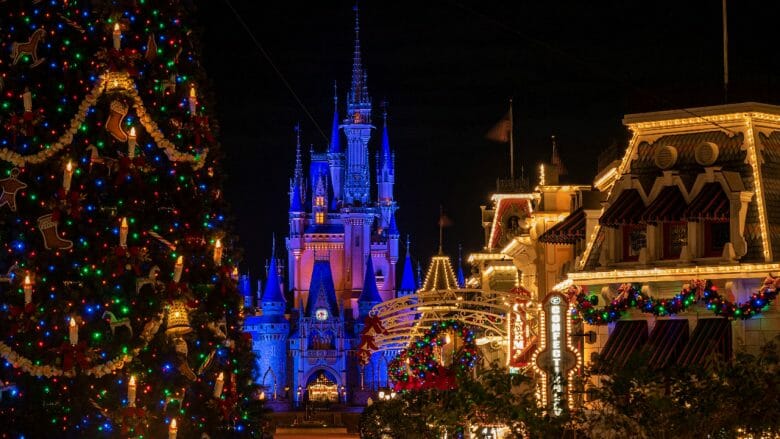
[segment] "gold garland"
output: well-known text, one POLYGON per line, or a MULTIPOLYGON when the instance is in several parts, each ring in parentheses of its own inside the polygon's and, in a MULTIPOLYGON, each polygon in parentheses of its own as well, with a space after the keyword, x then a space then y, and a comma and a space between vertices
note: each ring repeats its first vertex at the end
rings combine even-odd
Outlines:
MULTIPOLYGON (((142 341, 142 345, 134 348, 132 354, 122 354, 103 364, 94 366, 80 372, 85 375, 100 378, 106 375, 122 369, 128 363, 143 349, 147 346, 159 330, 163 321, 163 313, 160 313, 156 319, 148 322, 139 337, 142 341)), ((0 341, 0 356, 10 363, 12 367, 21 369, 28 374, 39 377, 43 376, 49 378, 58 376, 62 376, 70 378, 76 375, 76 369, 66 370, 50 365, 43 366, 34 364, 31 360, 15 352, 11 347, 0 341)))
POLYGON ((209 149, 205 148, 200 154, 192 154, 179 152, 174 144, 165 138, 164 134, 146 111, 141 98, 136 89, 135 83, 129 77, 126 72, 109 72, 100 76, 96 85, 85 97, 80 104, 77 112, 71 120, 69 128, 48 148, 37 153, 26 155, 20 154, 7 148, 0 149, 0 160, 10 163, 18 167, 23 167, 27 164, 41 164, 72 143, 74 137, 86 118, 89 109, 95 105, 99 97, 108 91, 114 92, 118 91, 128 93, 131 98, 139 120, 155 142, 158 148, 163 149, 170 161, 193 163, 193 168, 197 170, 203 167, 209 149))

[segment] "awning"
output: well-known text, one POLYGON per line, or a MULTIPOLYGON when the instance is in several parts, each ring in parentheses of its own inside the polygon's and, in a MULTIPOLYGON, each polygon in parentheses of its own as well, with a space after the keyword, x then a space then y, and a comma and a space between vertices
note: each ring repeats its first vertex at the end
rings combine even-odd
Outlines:
POLYGON ((602 368, 620 368, 624 366, 632 354, 644 345, 648 339, 647 321, 643 320, 627 320, 625 321, 618 321, 615 328, 610 336, 601 352, 599 359, 602 368))
POLYGON ((644 203, 637 189, 629 189, 623 191, 604 213, 600 219, 600 225, 611 227, 616 227, 627 224, 639 224, 641 216, 645 209, 644 203))
POLYGON ((684 217, 690 221, 699 221, 703 220, 714 221, 729 221, 729 200, 719 183, 707 183, 701 190, 697 196, 693 199, 684 213, 684 217))
POLYGON ((541 235, 538 239, 541 242, 555 244, 575 244, 577 241, 585 238, 586 216, 584 210, 581 208, 574 211, 563 220, 553 226, 541 235))
POLYGON ((646 347, 647 359, 647 363, 651 368, 660 369, 664 368, 674 363, 688 340, 689 334, 688 320, 684 319, 677 319, 673 320, 657 320, 646 347))
POLYGON ((641 216, 642 221, 650 223, 677 221, 683 220, 683 215, 686 209, 687 205, 682 194, 677 186, 668 186, 663 188, 653 201, 649 204, 647 208, 641 216))
POLYGON ((730 359, 732 352, 732 338, 731 323, 728 319, 722 318, 710 318, 706 319, 699 319, 696 327, 689 342, 678 359, 678 364, 682 366, 699 365, 704 364, 715 353, 719 354, 725 359, 730 359))

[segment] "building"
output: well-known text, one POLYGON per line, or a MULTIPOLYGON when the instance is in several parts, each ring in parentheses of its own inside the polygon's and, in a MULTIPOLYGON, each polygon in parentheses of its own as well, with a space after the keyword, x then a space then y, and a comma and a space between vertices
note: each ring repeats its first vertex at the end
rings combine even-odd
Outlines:
MULTIPOLYGON (((366 72, 362 64, 357 8, 351 86, 346 97, 346 118, 339 118, 338 98, 335 102, 331 139, 326 152, 311 151, 308 172, 304 169, 299 130, 297 137, 295 166, 290 184, 289 231, 286 239, 289 303, 285 301, 278 261, 274 259, 268 272, 268 281, 258 304, 258 315, 246 318, 245 329, 253 336, 260 372, 259 380, 268 395, 275 395, 296 406, 308 401, 320 400, 334 404, 363 404, 372 391, 387 384, 387 362, 392 353, 377 353, 366 367, 359 367, 354 354, 363 320, 372 306, 396 296, 396 267, 399 256, 399 233, 395 218, 397 206, 394 197, 394 155, 390 146, 386 112, 382 118, 382 127, 373 176, 369 150, 373 132, 372 101, 368 91, 366 72), (372 178, 377 184, 372 191, 372 178)), ((415 284, 407 247, 407 258, 402 287, 407 290, 415 284)))
POLYGON ((626 115, 623 122, 633 134, 623 158, 600 172, 595 184, 607 194, 596 226, 587 232, 584 244, 575 244, 580 256, 562 287, 572 284, 599 298, 601 306, 625 299, 623 284, 633 284, 644 294, 671 308, 675 306, 675 296, 703 281, 709 281, 728 304, 726 313, 737 311, 733 320, 718 316, 700 300, 673 314, 660 307, 631 308, 616 318, 585 322, 583 331, 596 333, 589 343, 582 344, 586 364, 597 358, 614 365, 624 364, 635 352, 644 354, 652 367, 685 366, 703 362, 715 354, 727 359, 738 349, 753 351, 780 333, 780 318, 775 307, 760 302, 750 308, 761 313, 743 321, 737 304, 746 304, 761 287, 765 278, 780 268, 780 182, 780 107, 751 102, 699 108, 626 115))

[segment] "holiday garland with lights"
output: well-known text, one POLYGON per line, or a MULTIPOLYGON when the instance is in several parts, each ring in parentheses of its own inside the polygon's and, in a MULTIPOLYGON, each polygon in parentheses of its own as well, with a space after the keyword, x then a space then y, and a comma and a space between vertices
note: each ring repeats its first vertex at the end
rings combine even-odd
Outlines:
POLYGON ((589 324, 596 325, 608 324, 619 320, 622 314, 631 307, 656 316, 664 316, 677 314, 702 301, 715 315, 729 319, 749 319, 760 313, 776 299, 780 288, 780 279, 768 276, 757 292, 752 294, 747 302, 737 303, 732 299, 724 298, 710 281, 693 280, 672 298, 666 299, 653 298, 643 292, 641 285, 623 284, 619 287, 617 296, 606 307, 596 308, 599 299, 595 294, 587 293, 577 286, 571 286, 568 292, 570 300, 574 303, 573 318, 581 318, 589 324))
POLYGON ((434 389, 443 390, 453 389, 456 385, 455 376, 474 368, 478 355, 474 332, 471 328, 456 320, 448 320, 435 323, 417 340, 399 354, 390 364, 388 368, 389 374, 397 391, 434 389), (454 351, 451 364, 445 366, 444 351, 443 346, 447 344, 446 337, 452 332, 451 342, 460 339, 463 345, 454 351))
POLYGON ((192 24, 193 5, 189 1, 69 0, 6 3, 0 29, 0 256, 0 419, 3 433, 11 436, 90 437, 179 437, 239 435, 257 430, 262 403, 256 400, 251 340, 241 333, 241 299, 236 290, 234 238, 227 223, 216 129, 205 92, 206 77, 199 60, 199 34, 192 24))

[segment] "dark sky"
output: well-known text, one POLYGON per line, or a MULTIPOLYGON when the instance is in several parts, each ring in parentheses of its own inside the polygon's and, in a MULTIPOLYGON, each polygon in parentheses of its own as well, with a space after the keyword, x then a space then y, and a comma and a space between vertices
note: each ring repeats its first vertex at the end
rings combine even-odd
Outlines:
MULTIPOLYGON (((378 105, 384 98, 389 102, 390 140, 396 152, 396 199, 400 206, 397 216, 402 234, 411 233, 414 255, 426 261, 436 249, 439 204, 444 206, 455 225, 446 231, 445 248, 453 256, 460 241, 468 253, 482 246, 479 207, 495 189, 495 179, 509 175, 507 147, 484 140, 484 133, 505 113, 508 97, 514 96, 518 161, 528 169, 549 158, 551 134, 558 136, 561 154, 574 182, 591 183, 598 154, 616 141, 623 148, 628 136, 620 121, 624 114, 723 103, 721 0, 587 1, 530 1, 364 0, 361 4, 361 41, 369 88, 375 104, 375 121, 380 121, 378 105)), ((232 204, 238 232, 247 257, 243 266, 258 274, 270 251, 272 231, 283 237, 287 230, 288 184, 294 161, 294 124, 301 121, 304 144, 323 150, 326 142, 254 44, 223 0, 209 0, 201 3, 201 21, 204 26, 205 67, 213 83, 228 176, 225 194, 232 204)), ((329 136, 334 79, 338 81, 341 101, 349 84, 353 39, 353 1, 233 1, 234 6, 318 124, 329 136)), ((780 104, 778 2, 732 0, 729 5, 730 102, 753 100, 780 104)), ((380 136, 372 137, 372 158, 380 136)))

